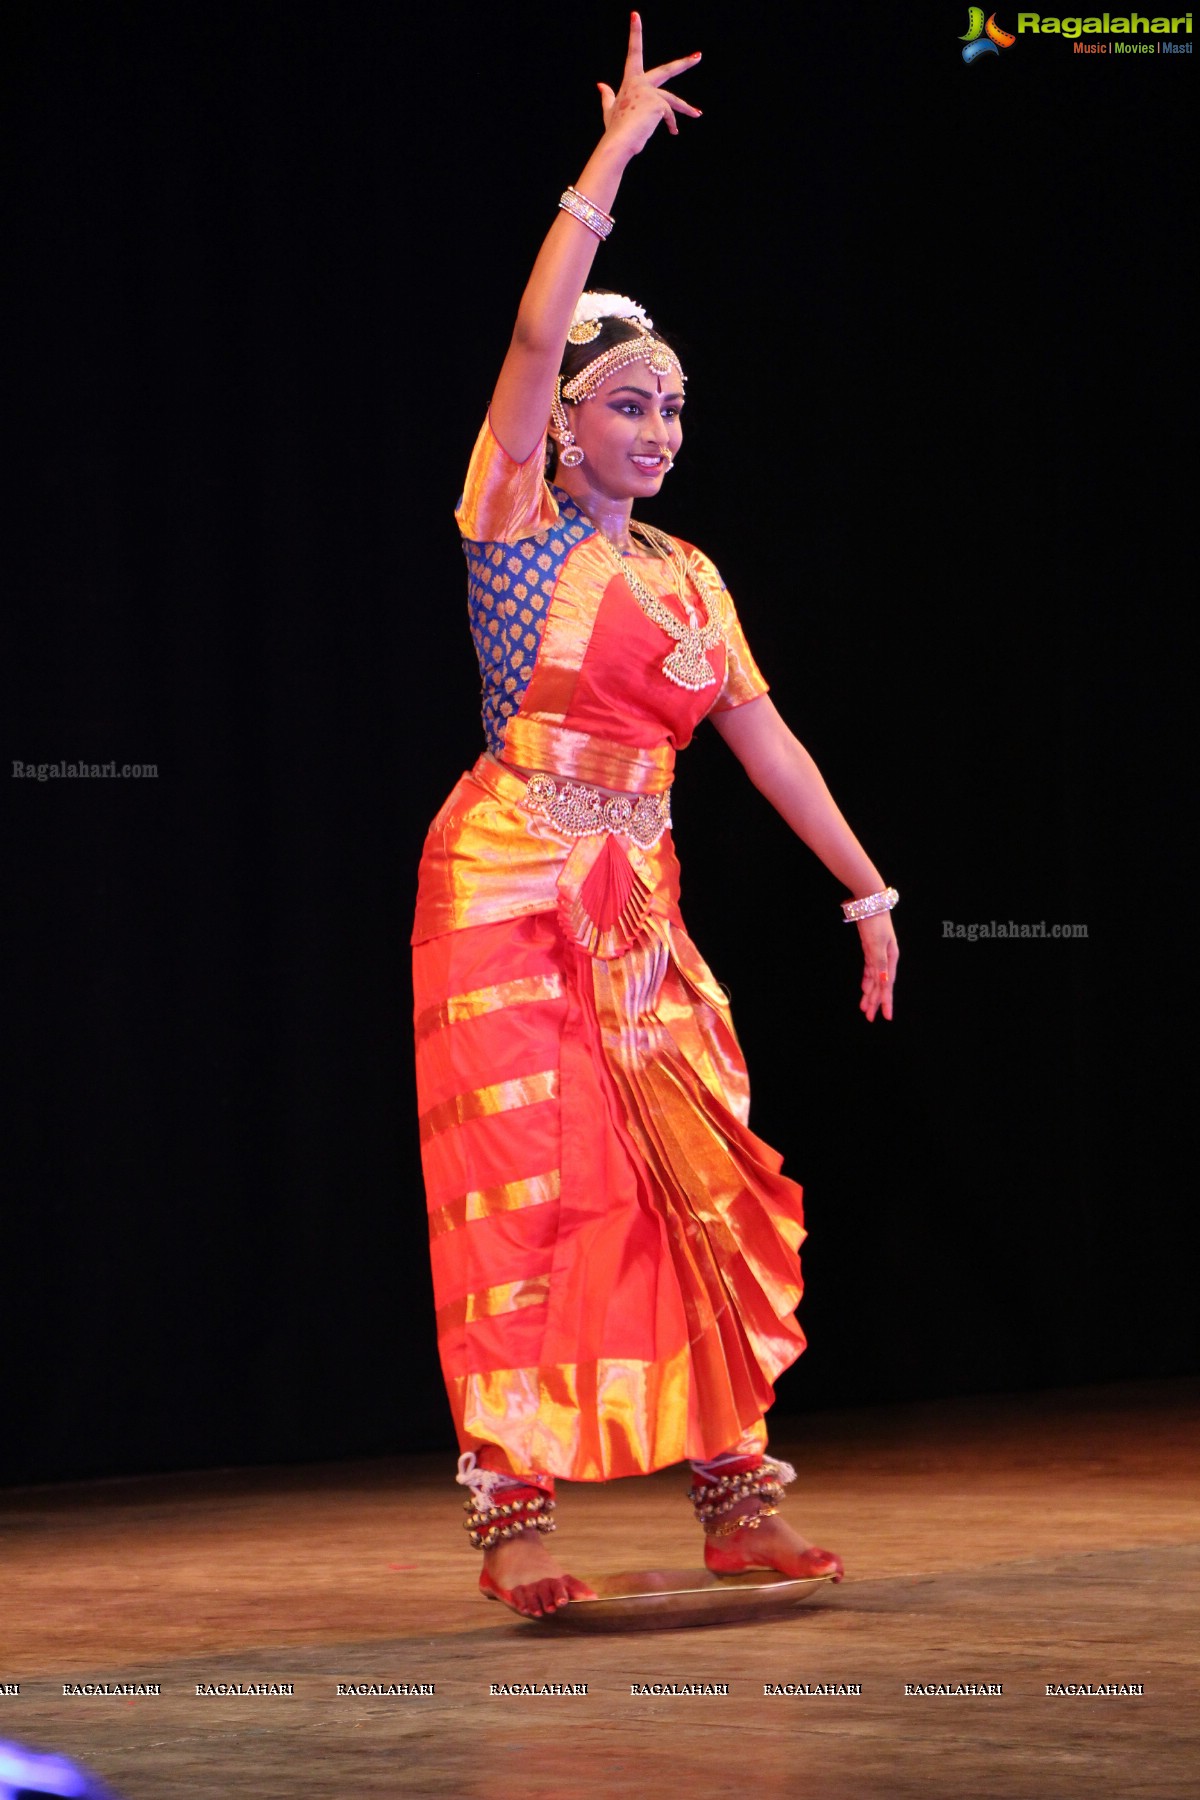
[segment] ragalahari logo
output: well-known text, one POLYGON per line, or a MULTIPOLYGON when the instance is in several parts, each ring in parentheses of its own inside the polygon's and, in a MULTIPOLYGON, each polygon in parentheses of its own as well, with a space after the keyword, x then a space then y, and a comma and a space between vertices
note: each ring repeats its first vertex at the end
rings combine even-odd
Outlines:
POLYGON ((983 54, 998 54, 1000 49, 1007 49, 1015 43, 1015 36, 997 26, 994 13, 986 18, 982 7, 971 5, 968 9, 969 29, 960 41, 964 44, 962 52, 964 62, 970 64, 983 54))

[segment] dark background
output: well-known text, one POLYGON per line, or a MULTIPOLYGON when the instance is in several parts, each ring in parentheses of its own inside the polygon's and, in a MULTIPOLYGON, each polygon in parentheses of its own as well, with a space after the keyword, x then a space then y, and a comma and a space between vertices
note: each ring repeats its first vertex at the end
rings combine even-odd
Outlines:
MULTIPOLYGON (((594 80, 618 81, 626 19, 620 6, 154 5, 8 4, 3 29, 17 308, 10 332, 7 760, 157 763, 156 781, 10 781, 9 1074, 4 1216, 5 1476, 11 1481, 453 1446, 435 1355, 410 1065, 407 936, 424 825, 482 744, 453 504, 534 250, 598 132, 594 80)), ((1184 547, 1193 220, 1184 127, 1195 97, 1192 58, 1084 56, 1047 37, 964 66, 964 8, 647 8, 649 58, 706 51, 685 87, 706 117, 652 143, 628 172, 593 279, 640 297, 681 349, 691 377, 686 450, 654 517, 718 559, 774 693, 888 879, 903 891, 898 1020, 868 1028, 856 1011, 856 938, 839 923, 838 886, 772 815, 709 730, 683 760, 675 805, 689 927, 732 992, 756 1090, 753 1122, 808 1190, 808 1353, 780 1385, 779 1410, 1182 1373, 1198 1367, 1187 1228, 1195 1202, 1171 1141, 1196 963, 1183 850, 1193 831, 1178 771, 1196 707, 1183 622, 1195 585, 1184 547), (1086 922, 1085 942, 947 942, 942 920, 1086 922)))

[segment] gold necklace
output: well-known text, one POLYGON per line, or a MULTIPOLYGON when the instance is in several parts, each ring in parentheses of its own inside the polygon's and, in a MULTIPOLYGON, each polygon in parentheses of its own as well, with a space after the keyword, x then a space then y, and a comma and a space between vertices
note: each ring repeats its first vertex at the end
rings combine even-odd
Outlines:
POLYGON ((686 557, 671 538, 652 527, 630 520, 629 527, 668 567, 672 584, 689 619, 681 622, 661 598, 654 594, 636 569, 599 526, 597 534, 645 615, 675 640, 676 646, 663 661, 662 674, 676 685, 693 692, 718 683, 705 652, 724 641, 723 609, 719 592, 708 582, 692 558, 686 557), (701 626, 686 589, 689 577, 704 603, 707 621, 701 626))

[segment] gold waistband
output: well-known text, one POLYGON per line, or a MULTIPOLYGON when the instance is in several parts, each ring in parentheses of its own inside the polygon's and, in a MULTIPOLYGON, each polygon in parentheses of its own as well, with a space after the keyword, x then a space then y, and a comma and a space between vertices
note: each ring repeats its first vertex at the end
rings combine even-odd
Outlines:
POLYGON ((664 794, 671 785, 676 751, 669 743, 649 749, 626 745, 534 719, 519 717, 510 718, 505 729, 503 761, 524 769, 542 771, 557 777, 631 794, 664 794))
POLYGON ((550 775, 538 773, 528 779, 522 804, 529 810, 544 815, 567 837, 585 837, 603 833, 628 837, 645 849, 653 847, 671 825, 670 805, 668 795, 643 794, 635 798, 624 794, 606 795, 595 787, 579 782, 558 782, 550 775))
POLYGON ((488 753, 483 754, 471 771, 472 778, 494 795, 548 819, 566 837, 583 837, 606 833, 626 836, 645 849, 655 845, 672 823, 668 793, 633 796, 603 793, 586 783, 560 780, 544 773, 519 774, 506 768, 488 753))

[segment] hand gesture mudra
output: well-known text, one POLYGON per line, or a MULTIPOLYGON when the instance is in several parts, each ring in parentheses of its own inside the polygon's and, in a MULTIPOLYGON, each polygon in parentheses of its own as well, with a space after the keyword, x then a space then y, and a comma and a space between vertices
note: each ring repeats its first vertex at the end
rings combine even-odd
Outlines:
POLYGON ((858 928, 864 956, 864 971, 861 983, 862 997, 858 1006, 869 1021, 873 1021, 878 1011, 889 1021, 893 1016, 893 1000, 899 950, 890 914, 885 912, 859 921, 858 928))
POLYGON ((678 135, 677 112, 700 118, 700 110, 666 89, 663 84, 682 72, 691 69, 700 59, 700 52, 645 70, 643 64, 643 33, 640 15, 635 12, 631 15, 630 37, 621 85, 615 93, 606 83, 599 83, 607 139, 618 143, 631 155, 639 153, 658 125, 664 121, 672 135, 678 135))

